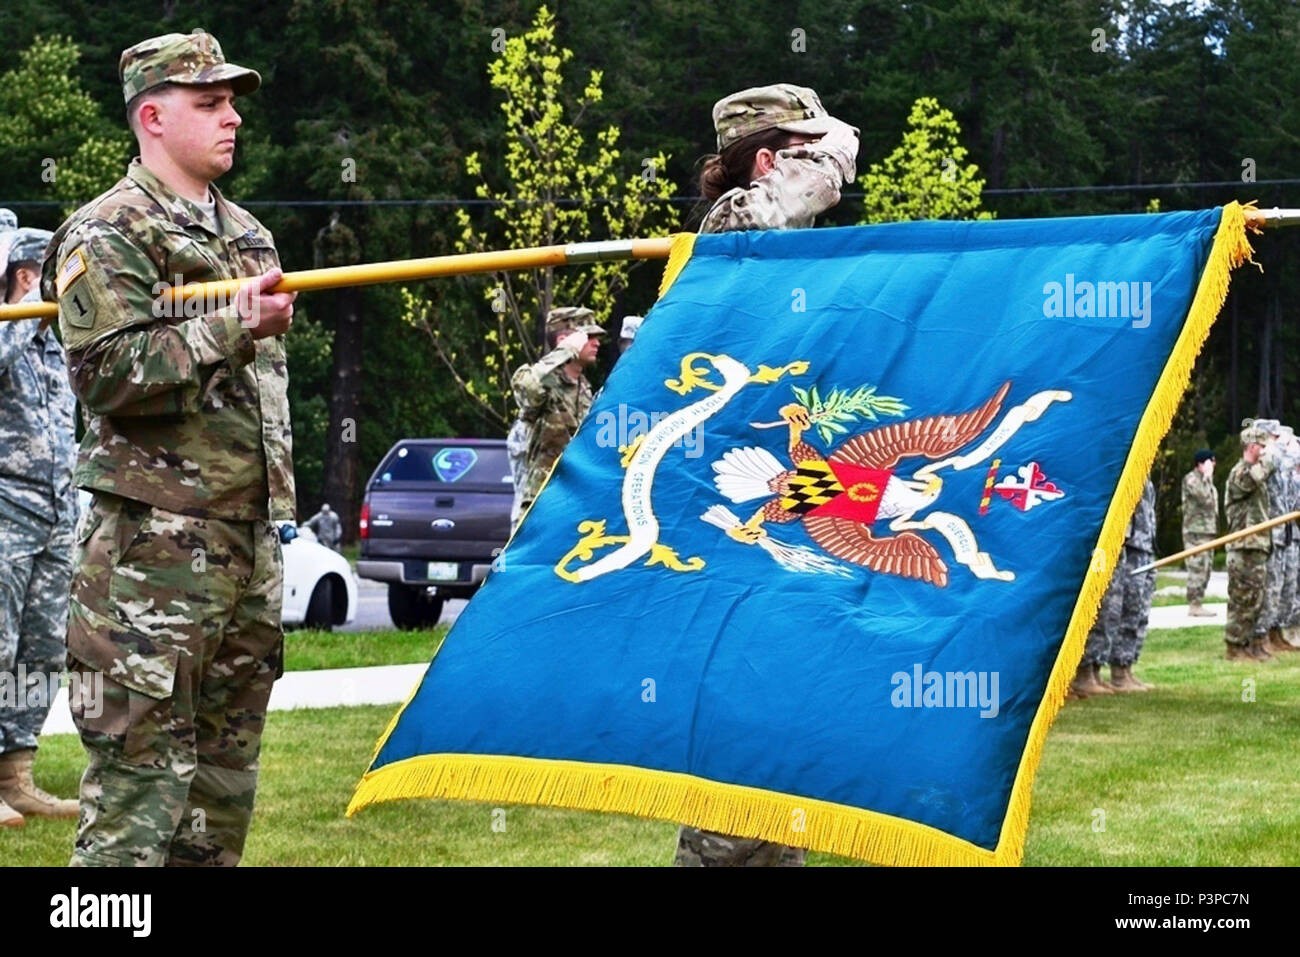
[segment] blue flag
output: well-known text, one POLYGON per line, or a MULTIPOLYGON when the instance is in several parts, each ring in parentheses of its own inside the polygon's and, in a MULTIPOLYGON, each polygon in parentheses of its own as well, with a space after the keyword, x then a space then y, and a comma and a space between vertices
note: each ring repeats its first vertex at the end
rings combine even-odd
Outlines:
POLYGON ((677 237, 661 296, 488 580, 461 615, 420 684, 386 732, 348 812, 380 800, 418 796, 542 804, 637 814, 887 863, 1017 863, 1022 855, 1034 771, 1052 718, 1061 705, 1153 457, 1227 290, 1229 270, 1249 256, 1242 210, 1237 206, 1192 213, 735 233, 677 237))

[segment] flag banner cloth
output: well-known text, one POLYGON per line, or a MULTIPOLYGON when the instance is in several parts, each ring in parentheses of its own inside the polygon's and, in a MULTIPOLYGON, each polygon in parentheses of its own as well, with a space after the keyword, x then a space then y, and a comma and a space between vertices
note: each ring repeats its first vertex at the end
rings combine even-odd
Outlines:
POLYGON ((642 815, 890 864, 1017 864, 1022 858, 1034 772, 1052 719, 1061 706, 1154 455, 1227 292, 1230 270, 1250 258, 1242 206, 1200 212, 970 223, 931 222, 677 237, 656 304, 518 530, 378 745, 347 813, 378 801, 419 796, 536 804, 642 815))

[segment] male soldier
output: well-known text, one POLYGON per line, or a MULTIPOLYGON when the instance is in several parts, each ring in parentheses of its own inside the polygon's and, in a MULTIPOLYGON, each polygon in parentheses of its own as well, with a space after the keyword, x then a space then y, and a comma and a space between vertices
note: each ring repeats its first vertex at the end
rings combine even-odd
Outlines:
POLYGON ((304 524, 313 530, 320 544, 338 552, 338 544, 341 538, 341 522, 337 514, 331 508, 329 504, 325 502, 319 512, 314 515, 304 524))
MULTIPOLYGON (((1300 649, 1300 521, 1293 521, 1289 523, 1292 530, 1289 556, 1286 564, 1288 577, 1283 594, 1283 621, 1282 630, 1283 640, 1293 649, 1300 649)), ((1287 511, 1300 511, 1300 438, 1292 437, 1294 466, 1290 471, 1289 480, 1290 499, 1287 511)))
POLYGON ((1134 575, 1133 570, 1154 560, 1155 534, 1155 492, 1153 482, 1148 478, 1143 488, 1143 493, 1127 527, 1125 541, 1086 644, 1084 655, 1070 689, 1072 697, 1085 698, 1089 695, 1152 690, 1153 686, 1136 678, 1131 672, 1145 640, 1155 582, 1155 569, 1134 575), (1110 664, 1111 681, 1107 684, 1099 677, 1102 663, 1110 664))
POLYGON ((520 410, 519 418, 530 430, 523 480, 515 485, 520 509, 515 525, 531 505, 561 453, 576 432, 592 403, 592 390, 582 370, 595 362, 604 330, 592 321, 594 312, 580 307, 563 307, 550 310, 547 317, 547 337, 552 350, 535 363, 519 367, 512 379, 512 388, 520 410))
MULTIPOLYGON (((44 319, 0 323, 0 680, 10 684, 13 705, 0 705, 0 826, 22 826, 25 817, 76 818, 78 802, 54 797, 35 786, 31 769, 41 731, 64 668, 68 597, 77 502, 71 474, 75 460, 74 398, 69 386, 64 350, 44 319)), ((0 238, 1 287, 4 302, 39 301, 40 264, 50 237, 49 231, 27 229, 0 238)))
POLYGON ((233 100, 261 85, 258 73, 226 62, 215 37, 197 32, 154 37, 123 51, 119 65, 129 124, 141 151, 118 184, 73 215, 55 235, 42 277, 47 299, 56 294, 74 389, 89 417, 74 480, 96 494, 78 533, 68 632, 68 655, 78 669, 103 672, 104 701, 98 710, 73 700, 71 709, 90 762, 81 784, 81 816, 73 865, 235 865, 241 857, 256 792, 259 751, 270 691, 282 661, 280 542, 275 522, 293 519, 294 492, 283 336, 291 324, 294 294, 267 292, 282 276, 270 232, 210 184, 231 167, 240 118, 233 100), (254 276, 231 302, 155 299, 168 284, 254 276))
MULTIPOLYGON (((1292 596, 1288 590, 1288 580, 1294 585, 1295 569, 1288 564, 1294 560, 1292 523, 1288 522, 1271 529, 1272 545, 1268 560, 1267 585, 1263 606, 1255 628, 1256 637, 1261 638, 1266 649, 1274 654, 1296 650, 1283 637, 1282 626, 1287 624, 1292 596)), ((1275 420, 1268 420, 1265 427, 1274 437, 1274 450, 1277 466, 1267 481, 1270 518, 1278 518, 1292 510, 1292 478, 1297 459, 1296 438, 1291 427, 1278 424, 1275 420)))
POLYGON ((630 315, 625 317, 622 322, 618 347, 620 357, 630 348, 643 321, 643 316, 630 315))
MULTIPOLYGON (((1219 504, 1218 493, 1213 481, 1215 458, 1210 450, 1202 449, 1195 453, 1195 466, 1182 480, 1182 531, 1184 548, 1188 549, 1212 540, 1217 534, 1217 521, 1219 504)), ((1213 612, 1204 609, 1202 604, 1213 563, 1213 549, 1184 559, 1187 576, 1187 597, 1190 617, 1213 617, 1213 612)))
POLYGON ((1147 691, 1155 687, 1133 676, 1132 670, 1140 655, 1147 630, 1157 574, 1153 568, 1134 575, 1134 570, 1155 560, 1156 512, 1155 488, 1148 477, 1138 505, 1130 519, 1124 543, 1122 564, 1117 563, 1114 580, 1119 582, 1123 592, 1123 599, 1108 655, 1112 688, 1121 692, 1147 691))
MULTIPOLYGON (((1225 630, 1226 658, 1230 660, 1275 660, 1254 632, 1267 585, 1267 564, 1272 542, 1270 530, 1264 530, 1227 544, 1228 594, 1227 624, 1225 630)), ((1267 520, 1269 515, 1267 480, 1276 467, 1269 435, 1251 419, 1244 419, 1241 437, 1243 458, 1234 465, 1225 484, 1224 509, 1229 533, 1242 530, 1267 520)))

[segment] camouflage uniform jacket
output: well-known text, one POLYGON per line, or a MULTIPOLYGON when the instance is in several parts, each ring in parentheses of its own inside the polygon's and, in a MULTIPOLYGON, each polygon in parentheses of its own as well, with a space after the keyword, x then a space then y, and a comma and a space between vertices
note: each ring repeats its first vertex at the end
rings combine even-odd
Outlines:
MULTIPOLYGON (((1268 520, 1270 508, 1267 481, 1274 467, 1273 458, 1262 452, 1256 464, 1250 465, 1243 459, 1236 463, 1229 474, 1225 487, 1224 500, 1224 509, 1227 521, 1227 531, 1231 533, 1268 520)), ((1266 530, 1226 544, 1226 550, 1257 549, 1267 551, 1271 549, 1271 534, 1266 530)))
MULTIPOLYGON (((1291 483, 1292 464, 1287 458, 1279 457, 1275 467, 1266 481, 1269 499, 1269 518, 1276 518, 1288 513, 1291 509, 1291 483)), ((1270 531, 1273 547, 1280 548, 1289 545, 1292 535, 1291 522, 1273 527, 1270 531)))
POLYGON ((564 372, 564 366, 578 357, 569 347, 557 347, 533 364, 519 367, 512 378, 512 387, 520 412, 520 419, 531 426, 525 475, 519 501, 527 504, 534 499, 561 453, 577 430, 593 401, 592 389, 582 374, 575 382, 564 372))
MULTIPOLYGON (((68 382, 67 363, 63 348, 50 328, 39 331, 40 319, 0 323, 0 498, 52 524, 76 519, 77 503, 72 477, 75 461, 75 401, 68 382)), ((23 301, 39 299, 39 291, 34 289, 23 301)))
POLYGON ((815 217, 839 203, 841 185, 854 179, 857 145, 856 136, 834 132, 817 141, 777 151, 773 170, 747 188, 737 187, 720 196, 702 221, 699 231, 705 233, 762 229, 804 228, 813 226, 815 217))
POLYGON ((1152 481, 1148 478, 1144 486, 1140 500, 1127 526, 1125 541, 1125 547, 1153 554, 1155 550, 1156 522, 1155 501, 1155 490, 1152 481))
POLYGON ((58 295, 60 327, 69 355, 73 388, 89 416, 75 477, 80 487, 102 490, 187 515, 232 520, 293 519, 295 504, 285 350, 279 336, 254 340, 237 315, 233 302, 205 304, 196 299, 161 310, 153 302, 162 285, 255 276, 280 264, 271 235, 252 215, 224 199, 214 186, 216 217, 174 193, 136 159, 116 186, 76 212, 52 237, 41 282, 47 299, 58 295))
POLYGON ((1184 538, 1190 535, 1215 535, 1218 528, 1218 512, 1219 504, 1218 493, 1212 479, 1207 479, 1198 469, 1193 469, 1184 476, 1182 483, 1182 530, 1184 538))

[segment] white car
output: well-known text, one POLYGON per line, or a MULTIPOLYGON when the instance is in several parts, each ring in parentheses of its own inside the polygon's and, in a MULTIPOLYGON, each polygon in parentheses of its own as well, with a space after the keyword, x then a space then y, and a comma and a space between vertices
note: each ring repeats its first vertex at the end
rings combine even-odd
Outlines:
MULTIPOLYGON (((318 543, 312 531, 305 527, 297 529, 298 536, 284 543, 282 526, 283 577, 282 622, 284 626, 298 626, 328 630, 334 626, 353 622, 358 605, 358 589, 350 565, 342 555, 318 543)), ((79 503, 83 513, 93 500, 90 492, 79 490, 79 503)))
POLYGON ((348 561, 339 553, 318 543, 311 530, 305 527, 298 528, 298 536, 283 544, 284 576, 282 622, 285 627, 299 626, 329 630, 334 626, 349 623, 354 620, 358 604, 357 584, 348 561))

